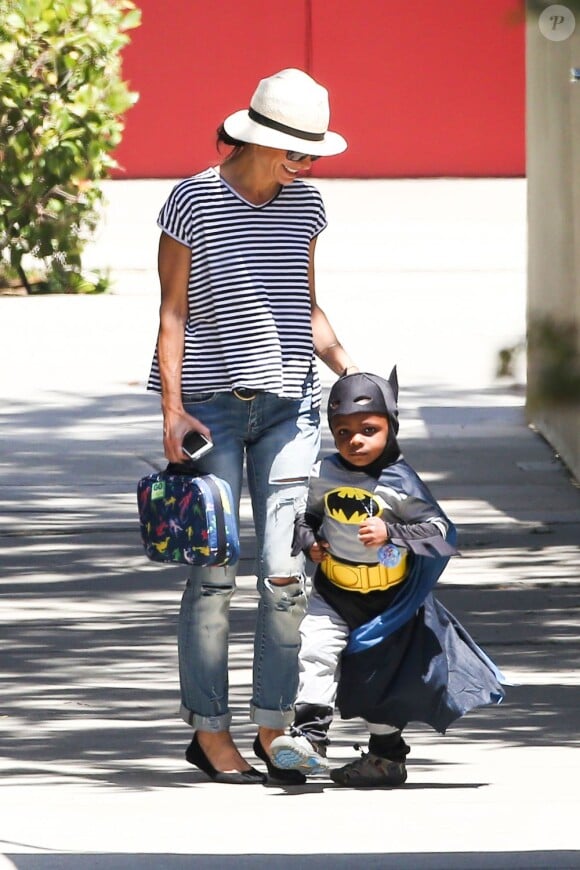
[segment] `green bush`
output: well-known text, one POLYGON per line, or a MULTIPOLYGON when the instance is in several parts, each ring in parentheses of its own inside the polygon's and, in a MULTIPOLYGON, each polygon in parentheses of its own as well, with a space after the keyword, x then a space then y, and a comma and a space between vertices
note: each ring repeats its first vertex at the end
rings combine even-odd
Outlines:
POLYGON ((496 372, 498 378, 514 378, 517 358, 527 352, 528 373, 527 382, 527 408, 534 412, 541 408, 547 408, 557 406, 580 407, 580 331, 574 320, 559 321, 550 316, 532 318, 528 325, 527 339, 499 351, 496 372))
POLYGON ((550 315, 532 320, 528 328, 528 340, 530 367, 527 403, 529 409, 535 411, 540 408, 563 406, 580 408, 580 336, 577 324, 571 320, 565 321, 557 320, 550 315))
POLYGON ((30 293, 33 288, 33 274, 43 279, 43 289, 72 292, 88 292, 103 289, 107 281, 83 276, 81 254, 98 221, 98 208, 103 196, 99 183, 116 164, 111 154, 122 138, 124 112, 137 100, 137 94, 130 92, 121 77, 121 48, 130 40, 125 31, 140 24, 140 12, 130 0, 0 0, 0 283, 8 284, 15 275, 30 293))

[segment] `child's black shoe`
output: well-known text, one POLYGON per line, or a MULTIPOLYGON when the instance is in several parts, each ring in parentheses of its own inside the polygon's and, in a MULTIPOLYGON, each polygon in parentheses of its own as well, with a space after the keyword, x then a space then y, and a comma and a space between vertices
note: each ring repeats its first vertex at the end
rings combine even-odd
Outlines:
POLYGON ((377 756, 370 752, 364 754, 358 759, 342 767, 331 770, 329 774, 332 781, 342 786, 354 788, 381 788, 396 787, 401 785, 407 780, 407 772, 404 762, 399 762, 377 756))

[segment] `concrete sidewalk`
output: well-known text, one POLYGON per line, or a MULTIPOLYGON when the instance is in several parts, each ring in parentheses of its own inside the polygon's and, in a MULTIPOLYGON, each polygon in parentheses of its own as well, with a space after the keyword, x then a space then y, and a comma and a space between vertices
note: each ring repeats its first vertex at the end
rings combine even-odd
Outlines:
MULTIPOLYGON (((2 683, 0 814, 0 868, 228 868, 293 867, 446 868, 580 868, 578 824, 580 491, 545 443, 524 424, 522 365, 511 382, 497 382, 494 373, 498 349, 518 342, 525 332, 525 183, 521 180, 402 182, 320 182, 330 219, 317 251, 318 296, 342 339, 362 367, 385 373, 397 362, 401 387, 401 445, 459 527, 462 556, 451 561, 438 595, 516 683, 501 706, 474 711, 443 736, 420 726, 409 728, 409 781, 401 790, 351 791, 319 779, 295 788, 222 786, 210 783, 182 760, 189 733, 177 717, 176 619, 184 578, 181 568, 154 566, 143 557, 136 521, 135 483, 156 464, 162 464, 158 400, 143 391, 157 326, 156 212, 172 182, 112 183, 101 235, 88 254, 93 266, 110 266, 116 291, 102 298, 0 298, 4 337, 0 351, 1 396, 0 495, 2 683)), ((236 739, 251 762, 254 731, 247 721, 255 599, 249 503, 243 505, 241 574, 232 617, 231 684, 236 739)), ((354 756, 353 743, 364 738, 355 722, 335 722, 330 757, 337 765, 354 756)), ((321 369, 326 388, 332 379, 321 369)))

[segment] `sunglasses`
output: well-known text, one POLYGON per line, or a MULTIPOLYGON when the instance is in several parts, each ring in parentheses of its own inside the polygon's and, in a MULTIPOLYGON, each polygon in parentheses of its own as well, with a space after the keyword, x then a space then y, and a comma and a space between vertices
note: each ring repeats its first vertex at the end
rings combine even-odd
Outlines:
POLYGON ((304 160, 309 157, 312 162, 316 161, 320 155, 310 155, 306 153, 288 150, 286 154, 288 160, 292 162, 300 162, 304 160))

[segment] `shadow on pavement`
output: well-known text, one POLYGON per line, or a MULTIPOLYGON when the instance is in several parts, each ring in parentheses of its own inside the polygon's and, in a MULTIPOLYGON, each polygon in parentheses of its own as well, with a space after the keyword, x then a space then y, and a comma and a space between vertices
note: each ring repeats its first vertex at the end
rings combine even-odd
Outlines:
MULTIPOLYGON (((196 777, 182 760, 188 733, 175 714, 178 703, 176 623, 185 572, 180 568, 155 566, 145 560, 137 531, 135 481, 161 460, 158 401, 135 393, 88 398, 72 395, 52 396, 54 403, 37 406, 12 401, 0 417, 5 439, 0 451, 0 520, 3 672, 1 733, 4 747, 5 784, 95 782, 131 790, 191 786, 196 777)), ((449 393, 449 411, 428 407, 428 392, 413 391, 418 422, 431 429, 430 437, 401 437, 405 454, 429 483, 438 499, 458 509, 482 500, 494 516, 457 518, 463 558, 453 560, 440 588, 440 597, 502 668, 518 672, 522 685, 511 688, 503 705, 474 712, 451 728, 444 740, 489 740, 501 746, 558 746, 579 744, 577 686, 568 677, 577 666, 578 616, 577 608, 579 495, 545 443, 528 432, 521 438, 521 409, 501 405, 509 391, 488 391, 484 398, 489 405, 470 406, 465 395, 449 393), (551 496, 558 487, 557 513, 551 496)), ((231 645, 232 705, 235 722, 247 720, 256 596, 253 577, 253 542, 250 524, 243 522, 240 585, 233 604, 231 645)), ((351 758, 350 745, 360 737, 358 722, 337 722, 334 746, 351 758)), ((242 748, 248 751, 254 731, 247 724, 235 732, 242 748)), ((18 867, 42 866, 42 856, 20 856, 18 867)))

